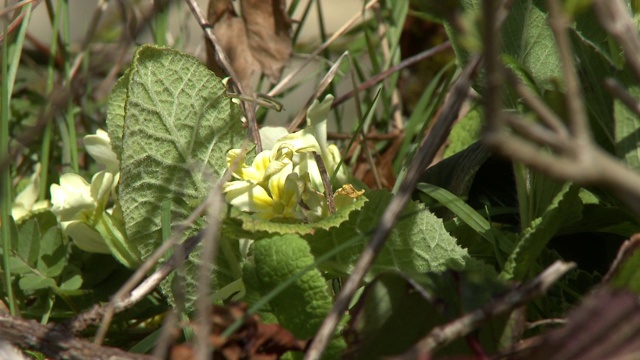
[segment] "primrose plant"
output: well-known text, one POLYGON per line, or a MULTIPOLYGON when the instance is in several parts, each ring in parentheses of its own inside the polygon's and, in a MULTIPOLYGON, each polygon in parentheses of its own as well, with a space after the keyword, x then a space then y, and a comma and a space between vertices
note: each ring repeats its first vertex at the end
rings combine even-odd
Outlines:
MULTIPOLYGON (((213 301, 239 300, 258 305, 260 299, 269 298, 268 307, 259 309, 300 338, 312 337, 334 302, 329 280, 349 275, 393 194, 385 190, 363 190, 350 176, 337 146, 327 142, 327 120, 333 96, 314 102, 307 111, 307 124, 302 130, 291 133, 280 127, 263 127, 260 131, 264 151, 256 152, 246 149, 247 130, 243 125, 241 108, 227 94, 227 86, 196 58, 170 49, 143 45, 136 51, 131 66, 115 85, 108 103, 107 133, 100 131, 83 139, 86 150, 104 169, 93 176, 90 183, 77 174, 64 174, 51 188, 51 209, 57 216, 61 229, 83 250, 111 254, 126 266, 134 267, 151 255, 173 231, 185 239, 196 234, 206 226, 204 216, 190 223, 185 222, 207 197, 213 184, 230 172, 230 179, 221 185, 227 205, 218 216, 221 221, 219 245, 211 278, 213 301)), ((371 270, 372 276, 389 270, 407 273, 421 273, 464 267, 468 255, 445 230, 442 222, 418 203, 411 203, 405 209, 401 226, 394 228, 371 270)), ((200 286, 196 276, 202 248, 196 246, 187 260, 183 277, 177 282, 175 272, 159 286, 171 305, 184 298, 184 309, 192 311, 200 286), (176 282, 184 292, 176 294, 176 282)))
POLYGON ((327 96, 321 103, 316 100, 308 110, 307 125, 305 129, 289 134, 284 128, 274 127, 264 127, 260 132, 264 147, 271 147, 257 154, 250 165, 245 163, 245 155, 242 149, 232 149, 227 154, 227 164, 234 178, 223 186, 226 202, 245 212, 250 212, 263 219, 272 220, 315 222, 328 216, 334 212, 351 204, 365 191, 358 191, 350 184, 346 184, 347 172, 342 164, 339 149, 333 144, 327 145, 327 127, 326 120, 334 96, 327 96), (339 188, 332 194, 332 184, 336 184, 339 188))
POLYGON ((63 174, 60 178, 60 184, 52 184, 50 189, 52 206, 51 210, 56 216, 64 234, 72 239, 77 246, 84 251, 98 253, 111 253, 126 266, 133 267, 139 264, 140 257, 135 248, 127 245, 126 233, 115 190, 119 180, 119 160, 111 148, 111 142, 107 132, 99 129, 95 135, 86 135, 83 140, 87 152, 100 164, 106 168, 93 176, 90 184, 80 175, 72 173, 63 174), (114 207, 106 208, 110 198, 114 200, 114 207))

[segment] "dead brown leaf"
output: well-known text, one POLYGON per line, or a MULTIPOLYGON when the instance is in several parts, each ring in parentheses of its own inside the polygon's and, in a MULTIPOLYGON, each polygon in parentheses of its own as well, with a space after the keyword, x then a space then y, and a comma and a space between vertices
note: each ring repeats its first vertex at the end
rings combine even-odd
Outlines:
MULTIPOLYGON (((286 2, 282 0, 240 0, 241 16, 236 13, 231 0, 209 0, 208 19, 212 25, 214 33, 244 88, 248 91, 254 92, 254 81, 260 72, 264 73, 273 84, 280 78, 283 67, 289 62, 292 51, 290 31, 291 23, 286 11, 286 2)), ((213 48, 207 45, 207 66, 220 77, 228 76, 218 63, 213 48)))
MULTIPOLYGON (((225 307, 217 306, 213 307, 211 319, 212 323, 212 331, 210 337, 211 346, 215 348, 213 359, 221 359, 234 360, 239 359, 262 360, 274 360, 280 358, 286 351, 304 351, 308 341, 298 340, 287 330, 276 324, 264 324, 258 315, 246 316, 247 305, 243 303, 237 303, 225 307), (245 319, 244 324, 229 337, 222 337, 222 333, 238 319, 245 319)), ((194 360, 194 350, 190 344, 182 344, 172 347, 170 360, 194 360)))

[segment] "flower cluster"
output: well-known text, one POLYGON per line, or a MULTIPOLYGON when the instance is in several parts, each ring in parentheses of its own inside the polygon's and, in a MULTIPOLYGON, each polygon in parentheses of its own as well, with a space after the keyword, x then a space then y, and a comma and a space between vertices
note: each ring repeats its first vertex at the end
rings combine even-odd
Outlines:
POLYGON ((322 160, 327 177, 333 179, 333 183, 338 189, 331 197, 336 210, 351 203, 364 192, 356 191, 350 184, 346 184, 347 178, 345 167, 340 165, 341 159, 340 153, 336 145, 327 145, 326 130, 326 118, 334 97, 328 96, 320 103, 316 101, 308 110, 307 127, 300 131, 290 134, 282 128, 264 128, 260 131, 263 145, 266 149, 256 155, 250 165, 245 163, 245 155, 241 149, 232 149, 227 154, 227 165, 232 171, 233 180, 226 183, 223 188, 227 202, 245 212, 250 212, 261 218, 268 220, 285 220, 289 219, 307 222, 314 222, 329 215, 330 211, 321 172, 316 156, 322 160))
POLYGON ((107 133, 99 129, 95 135, 86 135, 83 140, 87 152, 100 164, 104 166, 106 170, 100 171, 93 176, 90 184, 80 175, 72 173, 63 174, 60 178, 60 184, 52 184, 50 188, 52 206, 51 210, 56 216, 64 234, 72 238, 75 244, 84 251, 99 253, 111 253, 127 266, 135 266, 139 257, 135 254, 126 254, 118 249, 129 248, 121 245, 127 242, 123 222, 117 201, 116 189, 119 179, 119 162, 116 155, 111 148, 111 142, 107 133), (114 198, 116 206, 110 209, 106 208, 110 197, 114 198))

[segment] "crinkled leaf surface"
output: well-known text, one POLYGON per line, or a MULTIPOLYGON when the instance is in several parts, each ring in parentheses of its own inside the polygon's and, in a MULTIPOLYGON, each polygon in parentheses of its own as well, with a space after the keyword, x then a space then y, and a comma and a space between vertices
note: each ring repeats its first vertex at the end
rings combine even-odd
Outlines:
MULTIPOLYGON (((332 300, 325 280, 316 268, 312 268, 297 279, 270 302, 271 308, 279 323, 290 331, 298 338, 308 338, 313 336, 332 306, 332 300)), ((253 251, 255 263, 255 273, 263 295, 315 263, 315 259, 306 240, 295 234, 276 236, 256 241, 253 246, 253 251)))
MULTIPOLYGON (((397 270, 408 273, 423 273, 429 271, 443 271, 447 269, 463 269, 468 257, 467 251, 458 245, 445 229, 441 220, 427 210, 422 204, 411 202, 406 208, 390 235, 372 268, 373 275, 388 270, 397 270)), ((350 274, 362 251, 379 222, 380 217, 388 205, 393 195, 387 191, 366 191, 365 196, 369 199, 360 211, 352 212, 347 222, 342 223, 339 227, 328 230, 319 230, 308 238, 313 253, 317 256, 328 252, 346 241, 355 240, 346 250, 339 253, 328 263, 320 264, 324 269, 341 275, 350 274)))
MULTIPOLYGON (((225 152, 241 143, 244 138, 240 110, 226 95, 226 88, 222 82, 194 57, 173 50, 151 46, 141 46, 135 54, 132 65, 125 78, 119 81, 109 107, 109 132, 112 137, 120 133, 118 126, 122 120, 121 175, 119 189, 119 198, 122 208, 129 240, 138 246, 144 259, 161 241, 161 203, 167 199, 179 199, 184 206, 173 207, 173 223, 183 220, 206 195, 211 182, 219 178, 226 169, 225 152), (123 113, 118 106, 124 106, 123 113)), ((119 149, 118 140, 112 138, 115 150, 119 149)))
POLYGON ((285 223, 277 222, 261 219, 250 214, 244 213, 235 209, 232 209, 234 215, 242 221, 242 228, 247 231, 254 232, 263 231, 268 233, 285 234, 313 234, 318 229, 322 229, 326 230, 338 226, 349 218, 349 214, 353 211, 361 209, 367 200, 365 196, 360 196, 353 203, 338 210, 332 215, 317 222, 306 224, 297 222, 295 223, 285 223))
POLYGON ((119 80, 115 84, 110 95, 107 111, 107 119, 106 123, 113 151, 117 154, 119 160, 121 159, 122 149, 122 141, 124 128, 125 110, 129 80, 130 70, 129 68, 119 80))

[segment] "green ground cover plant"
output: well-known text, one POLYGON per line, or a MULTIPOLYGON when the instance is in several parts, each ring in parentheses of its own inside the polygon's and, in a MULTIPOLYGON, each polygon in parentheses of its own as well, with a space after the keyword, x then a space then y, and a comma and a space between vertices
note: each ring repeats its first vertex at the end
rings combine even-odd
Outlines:
POLYGON ((206 15, 195 1, 133 2, 122 6, 99 0, 83 41, 71 42, 71 0, 6 2, 3 11, 1 125, 1 220, 0 357, 87 359, 372 359, 376 358, 491 359, 614 359, 639 357, 640 227, 639 123, 640 40, 636 0, 541 1, 460 0, 447 2, 373 1, 360 4, 348 22, 328 33, 325 22, 340 10, 322 1, 209 1, 206 15), (43 46, 27 30, 35 11, 46 11, 51 23, 50 42, 43 46), (300 32, 311 23, 312 9, 319 19, 313 40, 303 39, 300 32))

